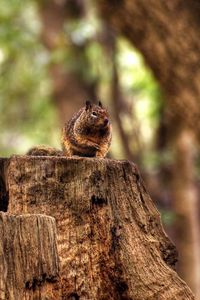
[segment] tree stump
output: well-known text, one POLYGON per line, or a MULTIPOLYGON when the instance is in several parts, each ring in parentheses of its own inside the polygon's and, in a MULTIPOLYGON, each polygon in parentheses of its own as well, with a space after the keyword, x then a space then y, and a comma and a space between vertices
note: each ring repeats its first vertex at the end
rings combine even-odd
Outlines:
POLYGON ((40 215, 33 215, 15 216, 0 212, 0 288, 0 300, 16 300, 49 299, 61 299, 59 293, 58 285, 59 271, 59 263, 56 245, 56 231, 55 220, 51 217, 40 215))
POLYGON ((9 159, 7 158, 0 158, 0 211, 4 211, 5 212, 7 211, 8 203, 8 192, 6 188, 6 182, 5 175, 7 164, 9 163, 9 159))
MULTIPOLYGON (((105 159, 85 158, 15 156, 10 159, 6 171, 5 182, 9 196, 8 212, 16 214, 40 213, 52 216, 56 219, 57 228, 58 250, 60 262, 60 275, 61 297, 51 298, 56 300, 63 299, 99 300, 120 299, 133 300, 158 299, 162 300, 173 299, 195 299, 190 290, 173 269, 177 258, 177 254, 174 246, 163 231, 159 214, 143 185, 141 178, 135 165, 127 161, 118 161, 105 159)), ((52 299, 50 298, 36 298, 40 299, 52 299)))

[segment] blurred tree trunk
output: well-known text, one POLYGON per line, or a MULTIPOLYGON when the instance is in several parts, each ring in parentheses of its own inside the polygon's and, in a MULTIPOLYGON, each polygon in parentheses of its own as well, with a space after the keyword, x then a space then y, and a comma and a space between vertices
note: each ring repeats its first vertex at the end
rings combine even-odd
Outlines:
POLYGON ((195 152, 193 139, 193 135, 188 131, 184 131, 176 138, 175 159, 174 168, 172 178, 173 195, 174 199, 173 204, 177 218, 176 227, 176 235, 177 247, 179 251, 179 272, 187 281, 188 285, 199 295, 199 290, 194 289, 199 287, 200 283, 200 262, 199 247, 200 243, 198 207, 198 194, 195 179, 195 171, 196 171, 194 162, 195 160, 195 152))
POLYGON ((123 97, 120 85, 119 78, 117 62, 116 57, 117 56, 116 37, 115 33, 109 25, 105 21, 103 25, 102 38, 103 44, 107 57, 111 64, 111 92, 110 90, 113 114, 114 118, 113 122, 116 127, 118 131, 119 137, 120 137, 124 155, 128 160, 133 161, 134 159, 134 155, 130 146, 130 140, 125 130, 123 125, 123 121, 121 116, 126 107, 125 99, 123 97))
POLYGON ((119 79, 118 72, 116 64, 115 54, 116 49, 113 50, 112 65, 112 87, 111 85, 112 91, 111 90, 112 96, 111 94, 112 101, 112 105, 114 113, 115 120, 118 128, 119 135, 121 139, 121 143, 124 150, 125 157, 129 160, 137 162, 136 158, 131 149, 129 142, 130 140, 124 129, 123 122, 120 113, 122 109, 123 105, 123 99, 121 91, 119 84, 119 79))
POLYGON ((61 124, 62 124, 71 117, 73 113, 79 109, 87 99, 92 99, 96 98, 95 93, 95 84, 87 81, 81 72, 81 67, 87 70, 88 66, 88 62, 85 54, 85 50, 87 46, 87 42, 80 45, 75 43, 67 37, 67 34, 64 30, 64 25, 73 20, 77 20, 84 17, 85 11, 84 3, 77 0, 71 1, 67 0, 59 1, 54 0, 46 1, 41 0, 39 2, 39 10, 42 26, 41 39, 46 48, 50 51, 53 58, 53 54, 62 56, 51 62, 49 70, 53 85, 52 89, 54 101, 59 113, 61 124), (66 49, 70 54, 71 58, 66 58, 66 49), (63 53, 65 58, 63 60, 63 53))
MULTIPOLYGON (((147 63, 153 71, 165 94, 165 99, 167 103, 168 125, 173 133, 173 139, 177 154, 182 152, 179 143, 186 131, 190 130, 194 132, 196 138, 199 142, 200 122, 200 107, 199 103, 200 93, 200 87, 199 83, 200 79, 200 33, 199 29, 200 23, 200 5, 198 1, 192 0, 188 2, 183 0, 165 1, 126 0, 122 1, 111 1, 102 0, 96 1, 101 15, 105 21, 110 23, 113 28, 124 35, 141 51, 147 63)), ((199 276, 199 267, 196 263, 199 259, 200 252, 199 237, 199 222, 197 218, 197 213, 192 213, 198 210, 196 192, 189 193, 194 183, 194 176, 189 176, 187 180, 187 185, 183 187, 188 170, 184 169, 180 171, 181 167, 179 163, 179 171, 173 178, 179 178, 179 182, 188 196, 187 201, 184 201, 183 193, 176 191, 174 195, 176 211, 179 215, 179 210, 184 205, 185 213, 185 221, 190 228, 186 228, 180 220, 179 225, 183 234, 177 236, 180 244, 187 230, 192 233, 190 238, 191 244, 189 245, 183 244, 195 259, 186 262, 188 256, 182 257, 182 267, 184 279, 188 282, 195 293, 198 299, 200 299, 200 286, 198 280, 199 276), (193 276, 193 283, 190 279, 192 272, 198 277, 193 276)), ((188 146, 187 153, 185 153, 186 165, 191 150, 188 146)), ((190 169, 194 170, 194 160, 190 160, 190 169)), ((181 253, 184 255, 184 250, 180 249, 181 253)))
POLYGON ((141 52, 144 56, 146 63, 150 66, 161 85, 166 95, 166 100, 169 104, 169 113, 172 121, 176 121, 178 131, 180 126, 189 127, 194 130, 199 140, 200 124, 200 107, 199 103, 200 87, 199 83, 200 77, 200 31, 199 33, 200 20, 199 16, 200 12, 200 5, 196 0, 186 1, 182 0, 164 1, 126 0, 117 2, 113 1, 100 0, 96 2, 103 18, 112 25, 114 29, 124 34, 141 52))
MULTIPOLYGON (((42 213, 52 216, 56 219, 58 243, 58 252, 60 264, 60 271, 57 280, 57 290, 53 281, 48 281, 48 291, 58 292, 47 299, 53 300, 69 299, 92 300, 132 300, 148 300, 152 299, 169 300, 195 299, 190 290, 173 269, 177 258, 177 253, 174 246, 163 231, 160 216, 153 203, 146 191, 136 165, 127 161, 102 160, 81 158, 48 157, 18 156, 10 158, 6 171, 5 183, 9 193, 9 201, 8 212, 18 214, 42 213)), ((34 286, 28 283, 25 289, 32 295, 27 299, 45 299, 39 292, 42 288, 45 293, 45 283, 42 276, 41 285, 34 286), (38 297, 33 297, 37 291, 38 297)), ((50 274, 47 267, 53 263, 51 254, 54 247, 53 244, 48 256, 49 264, 44 261, 44 272, 44 278, 50 274)), ((30 234, 30 227, 25 234, 31 241, 27 244, 38 245, 30 234)), ((44 231, 39 229, 33 223, 33 233, 41 233, 42 240, 44 231)), ((37 258, 33 257, 33 275, 37 267, 37 258)), ((49 234, 45 234, 44 240, 54 242, 53 238, 48 239, 49 234)), ((42 259, 46 248, 42 246, 41 240, 42 259)), ((19 234, 19 240, 25 236, 19 234)), ((14 300, 12 297, 7 300, 14 300)), ((18 240, 17 235, 15 245, 18 240)), ((22 279, 22 289, 24 287, 22 279)))
POLYGON ((142 156, 142 151, 138 131, 135 130, 136 126, 136 119, 133 123, 133 118, 132 105, 128 104, 124 96, 121 88, 119 71, 117 59, 118 50, 117 47, 117 37, 116 33, 107 22, 104 22, 102 27, 103 27, 101 34, 101 39, 100 41, 103 46, 105 52, 111 68, 110 89, 110 103, 112 104, 113 122, 113 126, 114 130, 116 129, 121 140, 121 143, 124 155, 127 159, 134 162, 139 163, 142 156), (131 128, 128 133, 124 124, 123 119, 124 115, 129 121, 129 125, 131 128))

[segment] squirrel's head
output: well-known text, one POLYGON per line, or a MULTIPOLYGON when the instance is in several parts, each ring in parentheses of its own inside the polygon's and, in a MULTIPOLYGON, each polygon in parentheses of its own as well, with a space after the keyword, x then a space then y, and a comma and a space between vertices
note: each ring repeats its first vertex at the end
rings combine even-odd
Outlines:
POLYGON ((98 129, 105 129, 110 126, 109 115, 107 109, 103 108, 102 103, 99 101, 98 105, 94 104, 91 104, 91 102, 87 101, 86 102, 83 114, 84 115, 84 119, 86 119, 86 123, 88 127, 92 127, 98 129))

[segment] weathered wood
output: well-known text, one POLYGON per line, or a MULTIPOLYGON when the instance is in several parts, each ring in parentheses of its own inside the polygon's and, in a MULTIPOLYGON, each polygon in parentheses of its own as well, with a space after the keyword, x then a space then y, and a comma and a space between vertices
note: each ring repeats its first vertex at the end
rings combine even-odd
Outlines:
POLYGON ((0 211, 4 211, 5 212, 7 211, 8 201, 8 193, 6 187, 5 179, 6 175, 5 173, 6 171, 6 167, 9 160, 8 158, 0 158, 0 211))
MULTIPOLYGON (((196 168, 196 162, 194 158, 190 160, 189 172, 187 172, 184 166, 188 164, 188 157, 180 155, 180 141, 183 140, 183 136, 188 136, 191 144, 190 151, 186 154, 197 156, 193 152, 200 144, 200 107, 199 103, 200 93, 200 87, 199 83, 200 79, 200 33, 199 29, 200 23, 200 2, 195 0, 190 1, 178 0, 168 1, 148 0, 130 0, 116 1, 99 0, 95 1, 100 14, 107 26, 110 26, 121 35, 124 35, 141 53, 157 79, 164 93, 162 98, 166 101, 162 109, 161 117, 164 130, 167 134, 165 137, 165 147, 170 147, 175 155, 173 155, 174 160, 170 168, 172 171, 170 182, 171 197, 177 217, 174 226, 176 234, 177 245, 185 245, 181 248, 180 257, 180 267, 179 272, 189 285, 199 300, 200 298, 200 244, 199 240, 200 232, 200 225, 198 213, 198 204, 199 200, 198 191, 195 191, 196 179, 196 175, 190 176, 196 168), (190 181, 185 185, 185 179, 190 177, 190 181), (179 168, 177 164, 182 160, 179 168), (175 152, 179 153, 177 158, 175 152), (176 187, 181 184, 181 188, 176 187)), ((117 104, 116 97, 113 98, 117 104)))
POLYGON ((39 300, 44 299, 59 299, 58 277, 59 271, 59 266, 58 255, 56 245, 56 231, 55 220, 51 217, 40 215, 27 215, 21 216, 9 215, 0 211, 0 300, 31 300, 35 299, 39 300))
POLYGON ((171 267, 175 264, 177 258, 175 248, 164 232, 161 223, 159 214, 143 185, 139 174, 134 164, 126 161, 118 161, 103 159, 72 158, 68 159, 63 157, 16 157, 11 158, 7 173, 7 185, 9 192, 9 212, 18 214, 27 213, 44 213, 55 217, 57 223, 58 243, 58 250, 61 263, 61 272, 62 297, 57 299, 105 300, 114 299, 140 300, 151 299, 194 299, 190 290, 171 267))

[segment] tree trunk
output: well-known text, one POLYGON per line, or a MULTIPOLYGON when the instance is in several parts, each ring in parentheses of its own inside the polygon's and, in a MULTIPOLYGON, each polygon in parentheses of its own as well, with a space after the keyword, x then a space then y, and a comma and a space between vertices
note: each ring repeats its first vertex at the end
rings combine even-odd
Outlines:
POLYGON ((174 299, 194 299, 191 291, 172 268, 177 260, 175 248, 164 232, 160 220, 160 216, 144 187, 136 166, 128 161, 117 161, 105 159, 50 157, 41 157, 15 156, 10 159, 6 172, 6 184, 9 195, 9 201, 8 212, 17 214, 42 213, 55 217, 57 224, 58 250, 60 262, 60 275, 61 297, 49 298, 58 300, 63 299, 100 300, 119 299, 134 300, 157 299, 161 300, 174 299))
POLYGON ((200 239, 199 225, 198 202, 198 193, 195 181, 194 182, 195 174, 195 150, 193 140, 193 135, 187 131, 183 131, 182 133, 176 141, 175 163, 172 177, 173 195, 173 204, 176 215, 176 220, 175 224, 176 228, 176 239, 179 252, 179 269, 180 273, 194 292, 198 300, 200 296, 200 255, 199 251, 200 239))
POLYGON ((70 54, 70 58, 65 57, 52 62, 49 67, 49 71, 52 82, 52 94, 54 102, 59 114, 59 120, 62 125, 82 106, 85 101, 89 99, 96 99, 96 91, 95 93, 96 86, 94 82, 89 82, 85 77, 80 69, 80 65, 84 66, 85 70, 89 68, 88 58, 85 54, 85 49, 88 43, 80 45, 73 43, 66 34, 64 27, 70 20, 75 20, 83 18, 85 13, 85 3, 78 0, 71 1, 67 0, 60 1, 52 0, 47 1, 43 0, 39 2, 39 13, 42 26, 41 31, 41 40, 44 45, 52 54, 60 51, 60 52, 64 53, 68 51, 70 54), (66 67, 66 60, 68 64, 66 67))
POLYGON ((9 161, 7 158, 0 158, 0 211, 6 212, 8 207, 8 192, 6 188, 5 178, 6 176, 5 171, 6 173, 6 167, 9 161))
MULTIPOLYGON (((170 141, 174 141, 175 148, 182 138, 182 132, 187 131, 192 131, 195 135, 195 139, 199 141, 200 123, 200 107, 199 103, 200 93, 200 45, 199 41, 200 37, 200 33, 199 29, 200 23, 200 6, 198 1, 194 0, 189 1, 179 0, 167 1, 147 0, 137 0, 109 1, 102 0, 96 1, 102 18, 116 30, 128 38, 134 46, 138 48, 143 55, 146 62, 153 72, 164 92, 165 96, 167 115, 167 124, 170 134, 170 141)), ((181 189, 175 191, 176 211, 180 216, 185 208, 185 215, 187 226, 198 226, 195 228, 183 226, 179 241, 183 238, 181 252, 186 254, 185 248, 189 252, 197 256, 192 261, 199 261, 200 244, 198 237, 195 243, 184 244, 184 236, 188 236, 187 231, 191 233, 194 239, 194 234, 198 236, 200 225, 195 213, 193 217, 196 220, 191 222, 191 214, 198 210, 197 203, 198 199, 196 193, 190 194, 190 187, 194 182, 194 178, 188 174, 187 186, 184 186, 184 175, 181 170, 182 166, 179 162, 179 172, 178 176, 179 188, 182 183, 181 189), (185 196, 186 194, 191 196, 193 201, 187 201, 189 210, 187 215, 185 196)), ((181 274, 193 289, 198 299, 200 299, 199 276, 197 271, 198 266, 193 264, 193 271, 191 259, 187 263, 188 255, 182 257, 181 262, 187 264, 188 268, 186 272, 186 265, 180 269, 185 271, 181 274), (197 278, 193 278, 196 273, 197 278)), ((194 166, 192 160, 190 167, 192 172, 194 166)), ((180 153, 180 147, 174 150, 180 153)))
POLYGON ((51 217, 40 215, 33 215, 15 216, 0 212, 0 233, 1 237, 0 242, 0 300, 16 300, 49 299, 60 299, 59 280, 59 263, 56 245, 56 231, 55 220, 51 217))
POLYGON ((117 2, 113 1, 100 0, 96 2, 102 17, 105 21, 110 23, 114 29, 127 37, 141 52, 150 68, 153 70, 154 74, 164 90, 169 107, 169 111, 170 123, 174 123, 177 131, 183 126, 191 129, 195 131, 197 139, 199 140, 200 122, 200 108, 199 104, 200 90, 199 79, 200 81, 200 31, 199 33, 200 20, 199 16, 200 12, 200 6, 198 1, 194 0, 186 1, 182 0, 164 1, 150 0, 152 1, 140 0, 125 0, 117 2))

